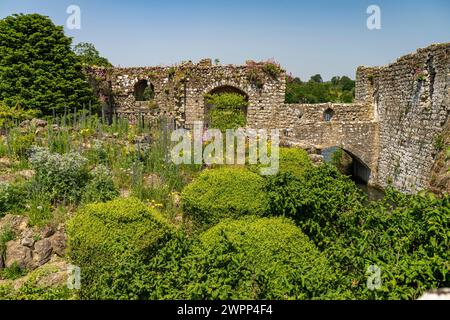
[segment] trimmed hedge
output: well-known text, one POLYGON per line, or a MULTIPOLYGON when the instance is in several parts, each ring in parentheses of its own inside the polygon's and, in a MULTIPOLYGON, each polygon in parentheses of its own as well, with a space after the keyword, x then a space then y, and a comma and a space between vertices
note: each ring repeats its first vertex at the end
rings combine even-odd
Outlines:
POLYGON ((312 162, 311 162, 306 151, 302 149, 281 147, 279 150, 280 165, 279 172, 290 172, 296 176, 300 176, 309 170, 313 168, 312 162))
POLYGON ((68 223, 69 253, 72 262, 81 268, 82 283, 80 297, 84 299, 143 299, 148 297, 153 289, 151 283, 146 285, 146 278, 149 272, 150 261, 164 244, 174 237, 175 232, 158 213, 135 198, 119 198, 109 202, 92 204, 83 207, 68 223))
POLYGON ((265 186, 264 179, 257 174, 249 171, 245 168, 233 167, 221 167, 221 168, 203 171, 192 183, 185 187, 182 193, 182 204, 183 210, 186 216, 191 219, 196 229, 202 229, 215 224, 224 218, 236 218, 245 215, 263 215, 267 209, 267 197, 264 190, 265 186))
POLYGON ((239 220, 226 219, 199 236, 199 242, 193 245, 191 253, 184 261, 187 282, 183 290, 186 299, 307 299, 325 297, 332 297, 331 289, 336 286, 336 274, 329 266, 326 259, 293 222, 285 218, 268 218, 246 217, 239 220))

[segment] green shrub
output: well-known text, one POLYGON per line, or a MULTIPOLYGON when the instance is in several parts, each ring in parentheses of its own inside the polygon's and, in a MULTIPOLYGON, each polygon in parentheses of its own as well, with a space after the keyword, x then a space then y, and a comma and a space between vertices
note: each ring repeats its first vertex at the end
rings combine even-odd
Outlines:
POLYGON ((284 215, 292 218, 315 243, 321 250, 333 243, 335 238, 342 234, 348 226, 346 216, 362 210, 365 197, 361 190, 347 177, 338 172, 336 168, 330 165, 322 165, 306 171, 301 177, 297 177, 290 173, 282 173, 268 178, 267 189, 271 215, 284 215))
POLYGON ((187 282, 183 291, 186 299, 306 299, 331 297, 331 288, 336 287, 337 276, 330 267, 326 259, 300 230, 290 220, 283 218, 265 218, 247 217, 239 220, 224 220, 201 235, 198 243, 194 245, 190 254, 184 261, 187 282))
MULTIPOLYGON (((49 265, 37 269, 31 272, 23 283, 16 289, 12 284, 0 286, 0 300, 4 299, 17 300, 66 300, 75 298, 76 291, 72 291, 67 288, 66 283, 59 284, 57 286, 40 282, 43 277, 47 277, 52 274, 60 271, 57 267, 49 265)), ((16 274, 16 276, 21 276, 24 274, 16 274)))
POLYGON ((24 158, 32 146, 35 140, 35 134, 31 132, 29 133, 22 133, 17 130, 13 130, 8 134, 7 141, 8 141, 9 155, 12 157, 24 158))
POLYGON ((307 152, 305 150, 296 148, 288 148, 281 147, 279 150, 279 172, 290 172, 296 176, 300 176, 308 170, 312 169, 312 163, 308 156, 307 152))
POLYGON ((215 109, 210 112, 210 128, 218 129, 224 132, 228 129, 232 129, 243 128, 246 123, 246 118, 244 112, 237 110, 238 111, 232 110, 225 110, 215 109))
POLYGON ((13 284, 0 284, 0 300, 15 300, 14 289, 12 285, 13 284))
POLYGON ((25 198, 26 200, 27 194, 26 185, 22 183, 13 183, 11 184, 3 182, 0 182, 0 218, 6 213, 10 211, 14 211, 18 210, 23 207, 23 202, 25 198))
POLYGON ((79 210, 76 214, 68 223, 67 229, 69 242, 69 255, 73 263, 81 267, 81 284, 80 297, 84 299, 141 299, 148 298, 153 291, 150 285, 145 284, 150 273, 149 266, 152 259, 163 245, 174 237, 174 231, 158 213, 135 198, 119 198, 106 203, 89 204, 79 210))
POLYGON ((224 131, 227 129, 234 129, 245 126, 246 120, 245 114, 242 110, 248 106, 248 102, 244 96, 236 93, 222 93, 218 94, 205 95, 206 102, 210 107, 209 117, 210 127, 224 131))
POLYGON ((51 153, 46 148, 33 147, 30 159, 32 166, 36 173, 33 180, 47 193, 50 200, 55 201, 60 201, 67 200, 72 202, 76 202, 80 200, 84 187, 88 180, 87 160, 83 157, 76 153, 69 153, 61 155, 56 153, 51 153))
POLYGON ((381 201, 373 203, 364 209, 345 216, 339 221, 329 221, 330 225, 339 225, 342 231, 340 236, 334 238, 326 252, 328 256, 335 265, 347 272, 348 281, 359 284, 353 288, 355 298, 362 299, 370 298, 383 299, 416 299, 427 289, 445 287, 450 287, 450 243, 448 230, 450 230, 450 197, 437 198, 433 195, 404 195, 393 190, 387 190, 385 198, 381 201), (372 264, 377 265, 381 270, 381 289, 371 292, 366 285, 367 274, 366 269, 372 264))
POLYGON ((39 111, 35 110, 25 110, 18 105, 11 107, 8 106, 1 101, 0 102, 0 127, 11 127, 20 122, 24 120, 31 119, 39 115, 39 111))
POLYGON ((267 208, 267 202, 266 195, 264 191, 264 181, 262 177, 244 168, 230 167, 223 167, 217 169, 207 170, 203 171, 194 181, 183 189, 182 194, 182 207, 185 215, 192 220, 195 228, 205 228, 214 224, 227 217, 234 218, 246 215, 261 215, 265 213, 267 208))
POLYGON ((109 201, 120 195, 120 193, 118 189, 115 185, 110 172, 105 166, 100 165, 90 172, 90 179, 85 188, 82 198, 82 203, 99 202, 104 202, 109 201))
POLYGON ((350 297, 360 299, 416 299, 425 289, 449 286, 450 264, 449 254, 450 243, 448 235, 450 220, 450 201, 448 195, 441 198, 422 195, 405 195, 388 189, 384 200, 367 204, 366 199, 351 180, 329 165, 324 165, 308 171, 300 178, 289 174, 280 174, 269 179, 268 188, 270 211, 273 215, 283 214, 292 218, 327 257, 331 264, 344 275, 343 292, 352 292, 350 297), (369 276, 367 271, 370 265, 377 265, 381 270, 381 286, 378 290, 370 291, 366 284, 369 276))
POLYGON ((55 111, 61 114, 67 106, 69 110, 92 101, 95 107, 97 101, 87 81, 80 62, 75 54, 71 49, 71 39, 64 35, 63 27, 54 25, 50 18, 37 14, 15 14, 0 19, 0 99, 9 107, 20 105, 27 109, 39 110, 43 115, 50 115, 55 111))
POLYGON ((15 280, 25 275, 26 275, 26 270, 22 269, 15 261, 12 265, 12 266, 5 268, 2 270, 0 270, 0 278, 6 279, 15 280))
POLYGON ((14 240, 15 236, 15 235, 10 226, 4 226, 0 231, 0 269, 4 267, 4 262, 6 258, 6 245, 9 241, 14 240))

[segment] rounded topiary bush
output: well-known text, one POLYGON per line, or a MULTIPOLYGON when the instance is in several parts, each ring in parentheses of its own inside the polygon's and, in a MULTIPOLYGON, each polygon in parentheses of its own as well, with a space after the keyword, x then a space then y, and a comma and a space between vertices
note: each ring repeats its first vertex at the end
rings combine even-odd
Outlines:
POLYGON ((234 218, 246 215, 261 215, 265 213, 267 209, 267 204, 266 195, 264 189, 264 180, 258 174, 251 172, 244 168, 234 167, 221 167, 221 168, 203 171, 197 178, 182 191, 182 205, 185 215, 192 220, 195 228, 205 228, 214 224, 225 218, 234 218))
POLYGON ((184 290, 187 299, 307 299, 324 297, 331 288, 336 285, 336 275, 328 264, 326 259, 293 222, 284 217, 268 218, 247 217, 239 220, 227 219, 200 235, 198 243, 193 245, 191 253, 185 260, 188 281, 184 290))
POLYGON ((296 176, 300 176, 313 167, 312 163, 306 151, 302 149, 296 148, 291 148, 281 147, 279 150, 279 172, 290 172, 296 176))
POLYGON ((146 280, 150 272, 149 267, 153 258, 157 255, 159 249, 172 239, 175 233, 165 220, 155 211, 144 204, 136 198, 119 198, 109 202, 92 204, 81 208, 68 223, 69 253, 72 263, 81 268, 81 298, 96 299, 139 299, 146 298, 150 295, 152 287, 146 280))
MULTIPOLYGON (((279 156, 278 154, 279 165, 278 172, 284 173, 288 172, 294 175, 299 177, 309 170, 313 168, 313 165, 306 151, 302 149, 297 148, 279 147, 279 156)), ((263 165, 259 163, 257 164, 250 164, 246 166, 251 171, 259 174, 261 168, 268 167, 268 165, 263 165)), ((268 149, 270 153, 271 148, 269 144, 268 149)))

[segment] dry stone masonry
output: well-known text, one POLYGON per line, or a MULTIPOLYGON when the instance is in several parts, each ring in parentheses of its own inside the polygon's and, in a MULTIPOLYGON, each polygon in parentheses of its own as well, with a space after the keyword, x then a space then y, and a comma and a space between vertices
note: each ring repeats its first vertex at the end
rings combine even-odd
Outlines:
MULTIPOLYGON (((439 168, 445 167, 445 159, 438 157, 445 145, 444 128, 448 123, 450 104, 450 42, 431 46, 400 58, 395 62, 383 67, 358 67, 356 74, 356 103, 348 104, 325 103, 317 104, 285 104, 286 74, 276 63, 247 61, 244 66, 226 65, 213 65, 210 59, 203 59, 197 65, 189 61, 176 66, 166 67, 116 68, 106 69, 93 68, 88 70, 90 80, 104 104, 104 111, 111 116, 124 115, 132 121, 139 119, 151 121, 166 115, 178 127, 190 128, 194 121, 203 121, 208 110, 205 101, 205 94, 228 92, 235 92, 244 95, 249 103, 246 113, 248 128, 280 128, 283 143, 307 148, 322 149, 338 146, 347 151, 359 165, 360 177, 371 184, 385 187, 390 184, 404 192, 414 192, 432 186, 431 171, 436 171, 436 160, 440 158, 439 168)), ((448 192, 450 178, 445 178, 439 187, 448 192)))

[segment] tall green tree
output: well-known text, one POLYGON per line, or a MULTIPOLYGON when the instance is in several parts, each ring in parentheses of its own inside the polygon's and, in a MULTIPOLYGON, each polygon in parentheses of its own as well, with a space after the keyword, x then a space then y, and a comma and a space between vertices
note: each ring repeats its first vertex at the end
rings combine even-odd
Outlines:
POLYGON ((89 85, 82 71, 82 64, 76 55, 71 49, 71 38, 64 35, 63 27, 57 26, 47 17, 37 14, 15 14, 0 20, 0 98, 7 106, 12 107, 18 105, 25 109, 37 109, 44 115, 50 115, 54 111, 61 112, 66 106, 71 109, 75 107, 79 108, 84 103, 91 101, 95 102, 93 91, 89 85))
POLYGON ((101 56, 99 52, 92 43, 86 43, 82 42, 74 46, 74 51, 78 56, 81 59, 82 63, 90 66, 94 66, 111 67, 112 65, 107 59, 101 56))

